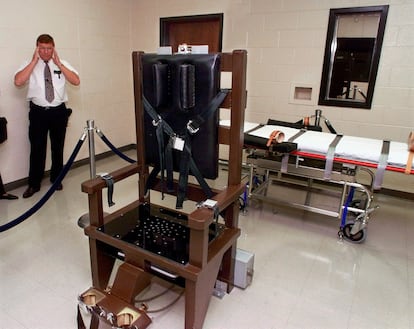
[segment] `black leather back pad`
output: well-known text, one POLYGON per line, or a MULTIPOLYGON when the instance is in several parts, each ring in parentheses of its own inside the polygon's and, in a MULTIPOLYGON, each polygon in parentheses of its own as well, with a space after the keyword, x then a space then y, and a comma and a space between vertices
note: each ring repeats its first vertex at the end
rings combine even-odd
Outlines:
MULTIPOLYGON (((178 136, 184 135, 188 121, 203 111, 218 92, 220 87, 220 54, 188 54, 166 55, 144 54, 142 58, 142 76, 143 93, 146 98, 165 122, 167 122, 178 136)), ((219 111, 216 111, 200 128, 198 132, 192 136, 191 144, 193 158, 196 164, 204 178, 215 179, 218 175, 218 129, 219 111)), ((145 133, 146 163, 152 165, 159 163, 158 144, 156 136, 156 128, 152 123, 152 119, 145 110, 144 119, 145 133)), ((179 165, 180 151, 174 150, 174 170, 179 172, 179 165)), ((165 144, 167 144, 169 136, 165 135, 165 144)))

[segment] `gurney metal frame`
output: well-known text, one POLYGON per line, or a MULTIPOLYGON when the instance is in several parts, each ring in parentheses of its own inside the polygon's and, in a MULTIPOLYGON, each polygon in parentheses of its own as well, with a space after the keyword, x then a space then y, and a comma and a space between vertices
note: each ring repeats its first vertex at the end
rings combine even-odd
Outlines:
POLYGON ((355 165, 341 164, 335 166, 330 175, 330 179, 326 180, 324 169, 310 166, 304 164, 310 158, 305 158, 298 151, 293 154, 277 155, 261 150, 251 149, 246 161, 250 168, 249 200, 258 200, 277 205, 283 205, 340 219, 341 223, 338 233, 340 239, 344 238, 349 241, 356 243, 362 243, 366 237, 366 229, 371 212, 378 207, 372 207, 374 173, 367 168, 359 167, 355 165), (310 206, 310 193, 315 192, 314 183, 318 183, 320 187, 328 189, 339 189, 339 205, 336 211, 328 209, 310 206), (306 187, 307 193, 304 204, 284 200, 268 193, 269 185, 281 182, 301 188, 306 187), (369 174, 370 184, 361 184, 356 181, 356 175, 360 170, 369 174), (289 157, 289 163, 283 164, 283 156, 289 157), (258 179, 260 171, 264 171, 263 180, 258 179), (355 192, 360 193, 361 199, 356 198, 355 192), (355 215, 354 219, 349 214, 355 215), (290 177, 286 179, 281 176, 290 177))

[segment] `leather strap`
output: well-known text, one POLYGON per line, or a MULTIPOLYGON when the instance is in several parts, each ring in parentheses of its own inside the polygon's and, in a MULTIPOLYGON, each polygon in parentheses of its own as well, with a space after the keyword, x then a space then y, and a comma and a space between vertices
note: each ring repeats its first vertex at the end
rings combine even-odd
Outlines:
POLYGON ((330 132, 333 134, 337 134, 336 130, 334 129, 332 125, 328 119, 325 119, 325 124, 330 132))
POLYGON ((288 142, 294 142, 294 140, 295 140, 302 135, 307 131, 306 129, 302 129, 294 135, 288 139, 288 142))
POLYGON ((176 209, 182 209, 184 200, 186 195, 188 182, 188 177, 190 169, 190 162, 192 142, 187 133, 186 132, 185 142, 187 149, 188 147, 188 152, 182 152, 180 159, 179 169, 178 188, 176 203, 176 209))
POLYGON ((373 188, 376 189, 380 189, 382 185, 383 178, 386 170, 387 162, 389 153, 390 145, 390 141, 383 141, 383 143, 378 165, 373 184, 373 188))
POLYGON ((114 184, 113 177, 110 175, 106 173, 98 175, 105 180, 107 187, 107 192, 108 206, 110 207, 116 204, 113 201, 113 194, 114 184))
POLYGON ((269 147, 273 144, 271 143, 279 143, 283 142, 285 135, 282 131, 276 130, 274 130, 270 135, 268 140, 266 146, 269 147))
POLYGON ((221 89, 214 97, 202 112, 194 117, 188 121, 187 126, 187 130, 192 134, 193 134, 197 133, 201 125, 212 115, 213 115, 222 103, 227 95, 230 91, 230 89, 221 89))
POLYGON ((410 174, 412 168, 412 164, 414 157, 414 132, 410 132, 408 139, 408 149, 409 153, 405 170, 405 174, 410 174))
POLYGON ((408 156, 407 163, 405 170, 405 174, 410 174, 411 172, 412 167, 412 163, 414 159, 414 152, 410 152, 408 156))
MULTIPOLYGON (((90 324, 89 329, 98 329, 99 327, 99 317, 95 312, 91 312, 91 320, 90 324)), ((78 329, 87 329, 84 322, 83 318, 80 311, 80 307, 78 303, 77 312, 77 323, 78 329)))
MULTIPOLYGON (((187 158, 184 167, 180 168, 179 187, 177 198, 176 208, 181 210, 187 188, 183 184, 187 185, 189 170, 194 175, 207 197, 212 197, 212 191, 199 170, 192 156, 190 140, 192 135, 198 132, 200 126, 204 123, 207 118, 215 112, 230 90, 222 90, 213 99, 202 113, 192 120, 187 123, 187 130, 182 151, 182 157, 187 158), (185 174, 188 177, 180 177, 185 174)), ((147 99, 143 95, 143 103, 145 111, 153 120, 153 125, 157 127, 156 131, 159 151, 160 163, 154 167, 147 181, 145 194, 147 193, 152 185, 158 173, 161 172, 161 184, 163 184, 164 178, 164 169, 167 168, 167 186, 169 190, 172 188, 172 144, 177 136, 169 124, 161 118, 147 99), (171 138, 166 148, 164 146, 164 132, 171 138)))
POLYGON ((78 304, 77 311, 77 323, 78 329, 86 329, 83 319, 81 314, 79 305, 78 304))
MULTIPOLYGON (((283 173, 287 173, 288 164, 289 158, 289 154, 285 154, 282 159, 281 166, 281 172, 283 173)), ((294 135, 288 139, 288 142, 292 142, 303 134, 308 130, 302 129, 294 135)))
POLYGON ((414 132, 410 132, 408 139, 408 149, 410 152, 414 152, 414 132))
POLYGON ((326 161, 324 175, 324 179, 325 179, 329 180, 331 176, 333 166, 335 151, 336 147, 340 140, 343 136, 341 135, 337 135, 334 140, 333 140, 329 146, 328 151, 326 157, 326 161))

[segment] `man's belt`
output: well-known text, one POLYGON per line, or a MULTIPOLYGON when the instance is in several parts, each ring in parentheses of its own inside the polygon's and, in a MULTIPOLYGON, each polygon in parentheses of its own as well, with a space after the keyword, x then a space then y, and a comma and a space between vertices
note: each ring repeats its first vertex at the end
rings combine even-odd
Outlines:
POLYGON ((40 106, 36 104, 31 101, 30 102, 30 107, 36 109, 43 110, 47 110, 52 109, 50 110, 57 109, 65 109, 66 107, 65 103, 62 103, 56 106, 40 106))

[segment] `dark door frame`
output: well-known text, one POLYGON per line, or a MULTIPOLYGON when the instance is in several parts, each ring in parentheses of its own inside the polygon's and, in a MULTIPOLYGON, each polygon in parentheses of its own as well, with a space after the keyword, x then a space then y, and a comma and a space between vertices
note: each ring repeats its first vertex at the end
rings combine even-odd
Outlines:
POLYGON ((186 16, 166 17, 160 18, 160 46, 179 46, 177 45, 171 45, 170 36, 170 31, 172 27, 177 26, 184 23, 196 23, 210 22, 214 23, 219 24, 219 35, 217 47, 217 52, 221 52, 222 50, 223 19, 223 13, 218 13, 216 14, 194 15, 186 16))

